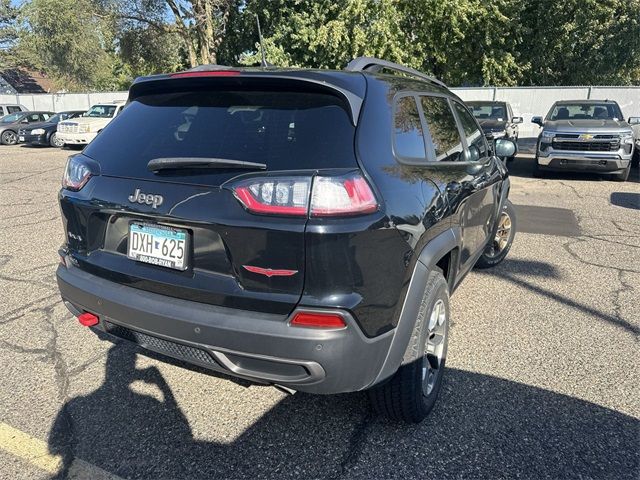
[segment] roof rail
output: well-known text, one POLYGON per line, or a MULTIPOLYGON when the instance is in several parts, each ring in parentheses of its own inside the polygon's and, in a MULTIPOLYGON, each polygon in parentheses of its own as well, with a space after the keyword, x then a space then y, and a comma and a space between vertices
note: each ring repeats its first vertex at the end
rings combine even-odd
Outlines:
POLYGON ((349 62, 345 68, 346 71, 366 71, 374 73, 384 69, 400 72, 413 77, 432 82, 447 89, 446 84, 441 81, 409 67, 373 57, 357 57, 349 62))

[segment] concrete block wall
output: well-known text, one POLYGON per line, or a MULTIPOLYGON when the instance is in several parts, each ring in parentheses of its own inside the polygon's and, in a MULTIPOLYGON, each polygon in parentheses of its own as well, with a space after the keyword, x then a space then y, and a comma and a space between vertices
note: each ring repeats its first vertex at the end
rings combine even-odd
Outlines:
MULTIPOLYGON (((532 116, 539 115, 544 116, 556 100, 587 99, 612 99, 618 101, 626 118, 630 116, 640 116, 640 87, 614 87, 587 86, 583 87, 497 87, 475 88, 452 88, 464 100, 503 100, 510 103, 516 116, 522 116, 525 122, 520 126, 521 137, 538 137, 540 127, 530 122, 532 116)), ((127 92, 80 93, 48 94, 10 95, 0 95, 0 103, 20 103, 30 110, 45 110, 58 111, 80 109, 88 109, 91 105, 102 102, 110 102, 116 100, 126 100, 127 92)))

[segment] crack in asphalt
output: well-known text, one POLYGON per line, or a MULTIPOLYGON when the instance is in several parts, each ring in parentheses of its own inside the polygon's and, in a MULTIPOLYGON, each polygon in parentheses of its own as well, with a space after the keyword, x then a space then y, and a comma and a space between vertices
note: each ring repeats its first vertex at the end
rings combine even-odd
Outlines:
POLYGON ((36 172, 31 174, 4 182, 0 182, 0 185, 8 185, 24 180, 35 177, 39 175, 55 171, 61 171, 60 167, 55 167, 57 168, 53 168, 41 171, 36 172))
POLYGON ((351 468, 356 465, 364 450, 364 445, 370 430, 372 430, 377 422, 377 419, 372 409, 369 407, 367 412, 363 415, 361 420, 355 424, 349 439, 348 445, 338 466, 338 471, 334 475, 327 477, 330 480, 336 480, 341 478, 345 478, 351 468))
MULTIPOLYGON (((587 265, 602 268, 607 268, 616 271, 621 271, 633 273, 640 273, 640 270, 617 267, 600 263, 591 262, 584 259, 578 254, 571 250, 571 246, 583 242, 587 242, 588 237, 583 235, 568 242, 562 244, 563 249, 574 259, 579 262, 587 265)), ((609 242, 605 240, 601 240, 604 241, 608 243, 609 242)))

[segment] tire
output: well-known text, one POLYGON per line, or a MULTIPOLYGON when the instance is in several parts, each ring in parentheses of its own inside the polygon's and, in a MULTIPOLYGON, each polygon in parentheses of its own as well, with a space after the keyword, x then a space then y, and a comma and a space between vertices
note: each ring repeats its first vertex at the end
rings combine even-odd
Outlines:
POLYGON ((506 200, 505 204, 498 218, 498 228, 496 234, 487 246, 478 260, 475 266, 478 268, 490 268, 495 266, 502 262, 507 255, 512 245, 516 232, 516 220, 515 209, 510 201, 506 200))
POLYGON ((537 178, 541 178, 545 176, 543 172, 540 168, 538 161, 538 157, 537 156, 534 158, 533 177, 537 178))
POLYGON ((442 384, 446 359, 449 325, 449 290, 448 285, 441 271, 437 269, 430 272, 414 329, 402 364, 396 373, 386 382, 370 389, 368 393, 371 404, 376 412, 393 420, 419 424, 433 408, 438 397, 442 384))
POLYGON ((4 145, 16 145, 18 142, 18 138, 16 134, 16 133, 11 130, 8 130, 3 132, 0 138, 0 142, 4 145))
POLYGON ((614 175, 613 178, 615 181, 624 182, 628 180, 630 174, 631 168, 631 161, 626 168, 626 169, 619 173, 614 175))
POLYGON ((53 147, 59 148, 63 148, 65 144, 61 141, 58 139, 57 134, 58 133, 54 132, 50 135, 49 142, 50 146, 53 147))

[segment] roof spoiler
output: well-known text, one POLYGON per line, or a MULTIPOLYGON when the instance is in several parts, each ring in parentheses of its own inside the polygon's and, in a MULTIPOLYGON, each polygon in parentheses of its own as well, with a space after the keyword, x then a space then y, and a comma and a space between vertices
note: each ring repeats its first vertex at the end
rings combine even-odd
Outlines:
POLYGON ((405 74, 409 76, 434 83, 442 87, 447 88, 446 84, 441 81, 416 70, 399 64, 373 57, 357 57, 348 63, 344 70, 348 71, 361 72, 365 71, 375 73, 385 69, 387 70, 391 70, 405 74))

